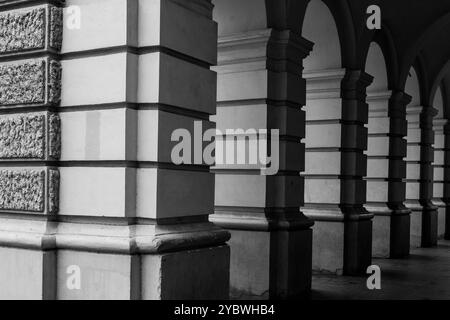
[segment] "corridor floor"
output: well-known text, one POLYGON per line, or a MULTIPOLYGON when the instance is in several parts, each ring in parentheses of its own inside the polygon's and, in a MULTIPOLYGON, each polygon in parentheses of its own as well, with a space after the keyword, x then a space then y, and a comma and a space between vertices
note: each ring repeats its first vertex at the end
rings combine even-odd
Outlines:
POLYGON ((345 300, 349 299, 360 300, 375 300, 379 299, 394 300, 445 300, 450 299, 450 241, 440 241, 438 247, 434 248, 421 249, 412 249, 410 258, 402 260, 374 259, 372 264, 377 265, 381 268, 381 290, 369 290, 366 285, 367 277, 354 277, 326 275, 314 275, 312 282, 312 300, 345 300))

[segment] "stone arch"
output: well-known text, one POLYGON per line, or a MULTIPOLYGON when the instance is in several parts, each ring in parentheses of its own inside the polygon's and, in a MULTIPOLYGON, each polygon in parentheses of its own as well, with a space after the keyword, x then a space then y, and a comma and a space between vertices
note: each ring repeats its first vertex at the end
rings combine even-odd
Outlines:
POLYGON ((441 83, 440 83, 437 87, 432 96, 432 104, 431 104, 437 111, 437 113, 436 118, 440 119, 444 119, 446 115, 444 111, 444 98, 441 83))
POLYGON ((435 99, 437 90, 440 88, 441 90, 441 94, 443 94, 443 91, 442 91, 445 86, 443 85, 443 81, 446 76, 450 73, 450 61, 448 61, 444 66, 438 75, 432 86, 430 90, 430 99, 429 103, 433 103, 433 99, 435 99))
POLYGON ((414 66, 413 65, 410 69, 405 85, 405 92, 411 96, 412 98, 410 103, 407 107, 420 106, 421 104, 421 88, 420 84, 419 75, 414 66))
MULTIPOLYGON (((388 26, 382 23, 382 29, 374 31, 366 30, 366 34, 362 38, 361 42, 361 47, 363 48, 360 52, 360 68, 364 70, 367 63, 368 55, 373 44, 376 43, 380 48, 382 52, 385 62, 385 66, 387 71, 387 76, 388 88, 392 90, 398 89, 398 69, 399 71, 398 56, 397 49, 392 35, 388 26)), ((370 72, 366 70, 369 74, 370 72)))
POLYGON ((337 69, 342 67, 341 41, 340 38, 337 23, 332 13, 326 4, 320 0, 312 0, 308 5, 303 23, 302 34, 304 38, 314 42, 313 52, 304 61, 304 69, 306 72, 311 71, 315 71, 323 69, 337 69))
POLYGON ((367 56, 365 70, 367 73, 374 77, 372 84, 366 89, 370 92, 381 91, 386 91, 389 87, 388 78, 387 64, 384 53, 381 46, 375 41, 370 44, 367 56))
POLYGON ((408 80, 408 76, 411 65, 415 64, 417 61, 417 57, 420 56, 420 52, 425 44, 426 40, 433 36, 433 34, 440 31, 449 23, 450 19, 450 13, 447 13, 437 20, 426 30, 419 36, 417 41, 411 46, 405 55, 402 59, 402 61, 399 72, 399 87, 403 88, 408 80))

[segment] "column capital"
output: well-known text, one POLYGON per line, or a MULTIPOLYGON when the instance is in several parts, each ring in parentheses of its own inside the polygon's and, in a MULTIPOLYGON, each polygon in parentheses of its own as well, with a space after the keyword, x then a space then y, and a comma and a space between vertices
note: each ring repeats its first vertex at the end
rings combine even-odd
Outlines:
POLYGON ((391 97, 389 101, 389 116, 393 118, 405 118, 407 105, 409 105, 410 104, 412 100, 412 96, 409 95, 403 91, 395 90, 397 91, 393 91, 391 97))
POLYGON ((342 97, 345 99, 352 99, 365 100, 366 96, 366 90, 369 85, 373 82, 373 77, 367 73, 361 70, 353 70, 347 69, 344 79, 342 81, 342 97))

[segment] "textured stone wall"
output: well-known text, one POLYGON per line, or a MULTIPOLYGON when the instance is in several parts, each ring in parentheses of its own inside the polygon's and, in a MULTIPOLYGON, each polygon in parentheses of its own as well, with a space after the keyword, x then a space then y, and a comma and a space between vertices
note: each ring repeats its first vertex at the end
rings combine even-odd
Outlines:
POLYGON ((44 212, 45 182, 45 172, 41 170, 2 170, 0 173, 0 208, 3 210, 15 210, 37 212, 44 212))
POLYGON ((61 154, 61 121, 59 115, 53 109, 59 105, 61 98, 61 66, 57 53, 61 50, 62 40, 62 8, 47 4, 1 11, 4 3, 15 4, 10 1, 0 3, 0 210, 10 212, 49 214, 57 214, 59 206, 59 188, 60 172, 49 161, 58 161, 61 154), (19 163, 31 161, 29 166, 21 168, 19 163), (33 111, 33 107, 39 107, 40 110, 33 111), (25 113, 24 107, 28 107, 25 113))
POLYGON ((40 59, 27 60, 15 62, 9 62, 0 64, 0 106, 27 105, 55 105, 59 103, 61 94, 61 66, 59 62, 46 58, 40 59))
POLYGON ((11 159, 22 159, 57 160, 60 155, 60 122, 59 115, 52 113, 31 113, 27 114, 21 114, 0 116, 0 160, 11 159))
POLYGON ((62 37, 62 9, 52 6, 45 5, 26 9, 20 9, 0 12, 0 54, 7 54, 26 51, 35 50, 52 49, 58 51, 61 49, 62 37))

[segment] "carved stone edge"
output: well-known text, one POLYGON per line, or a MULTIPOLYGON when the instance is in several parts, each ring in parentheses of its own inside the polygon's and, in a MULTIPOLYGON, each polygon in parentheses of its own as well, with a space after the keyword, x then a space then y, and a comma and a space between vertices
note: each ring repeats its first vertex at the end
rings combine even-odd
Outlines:
POLYGON ((58 52, 61 51, 63 36, 63 9, 49 4, 48 9, 48 20, 47 18, 48 24, 48 44, 49 48, 53 49, 58 52))
POLYGON ((60 173, 58 169, 56 168, 50 168, 47 172, 48 189, 47 196, 48 210, 47 210, 49 214, 57 214, 59 210, 59 197, 60 177, 60 173))
POLYGON ((59 160, 61 155, 61 122, 59 114, 55 113, 48 113, 47 120, 47 135, 48 139, 47 143, 48 147, 48 158, 51 160, 59 160))
POLYGON ((56 106, 60 104, 61 98, 61 87, 62 67, 60 62, 56 60, 52 59, 47 59, 47 100, 50 105, 56 106))
POLYGON ((205 223, 192 227, 188 226, 178 227, 171 232, 160 233, 151 226, 146 231, 145 235, 136 233, 136 226, 90 225, 90 228, 82 228, 76 223, 55 222, 49 229, 47 223, 40 221, 0 220, 0 246, 4 247, 21 248, 36 250, 80 250, 87 252, 133 255, 137 254, 156 255, 188 250, 192 248, 211 248, 225 246, 230 237, 229 232, 210 223, 205 223), (63 224, 64 228, 57 228, 58 224, 63 224), (115 237, 110 233, 118 233, 115 237))

